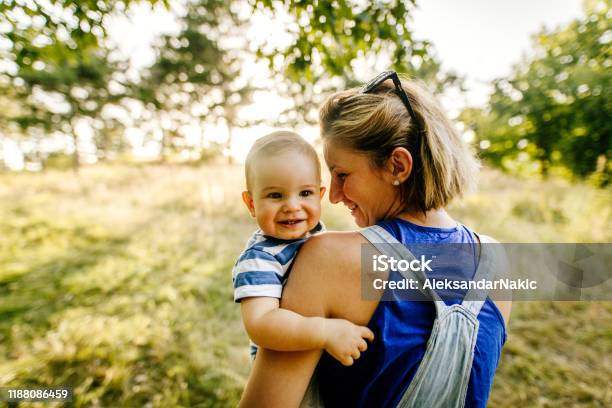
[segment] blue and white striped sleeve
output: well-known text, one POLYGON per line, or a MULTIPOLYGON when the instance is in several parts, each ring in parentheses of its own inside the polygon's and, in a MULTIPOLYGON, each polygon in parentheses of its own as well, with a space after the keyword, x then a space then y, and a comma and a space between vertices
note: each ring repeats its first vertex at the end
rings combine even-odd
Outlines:
POLYGON ((234 267, 232 274, 234 290, 234 298, 235 302, 240 302, 242 298, 253 297, 268 297, 281 298, 283 276, 284 272, 281 264, 275 259, 273 255, 259 249, 249 248, 241 256, 234 267))

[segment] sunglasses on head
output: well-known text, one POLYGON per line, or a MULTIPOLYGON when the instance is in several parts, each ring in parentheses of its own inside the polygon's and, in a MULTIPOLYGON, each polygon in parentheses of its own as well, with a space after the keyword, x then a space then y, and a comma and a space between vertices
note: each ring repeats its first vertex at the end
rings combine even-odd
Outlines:
POLYGON ((409 112, 411 118, 414 122, 420 134, 422 130, 420 126, 415 113, 409 101, 408 96, 402 87, 398 74, 394 71, 384 71, 368 82, 361 88, 360 93, 366 94, 372 92, 382 84, 385 80, 392 79, 396 92, 409 112))

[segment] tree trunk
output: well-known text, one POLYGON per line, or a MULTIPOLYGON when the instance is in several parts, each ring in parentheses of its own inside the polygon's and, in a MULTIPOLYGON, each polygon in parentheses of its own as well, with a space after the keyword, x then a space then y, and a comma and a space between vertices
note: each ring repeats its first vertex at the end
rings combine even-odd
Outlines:
POLYGON ((162 138, 161 143, 160 158, 160 162, 165 164, 168 160, 168 158, 170 150, 170 136, 171 136, 167 130, 162 128, 162 138))
POLYGON ((231 154, 231 147, 233 135, 233 127, 232 125, 228 123, 227 125, 228 131, 228 139, 226 143, 226 147, 228 154, 227 158, 228 160, 228 164, 233 164, 233 158, 231 154))
POLYGON ((80 165, 79 156, 79 147, 78 136, 76 133, 76 127, 74 122, 72 123, 71 124, 71 133, 73 141, 74 147, 73 157, 72 164, 72 168, 75 173, 78 173, 80 165))

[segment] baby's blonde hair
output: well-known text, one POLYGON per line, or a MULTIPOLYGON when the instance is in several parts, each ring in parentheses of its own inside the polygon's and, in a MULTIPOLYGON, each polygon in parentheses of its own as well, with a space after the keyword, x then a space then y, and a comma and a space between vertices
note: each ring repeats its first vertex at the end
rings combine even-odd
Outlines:
POLYGON ((320 166, 320 162, 317 154, 313 147, 298 134, 290 131, 276 131, 258 139, 251 148, 246 158, 245 165, 245 175, 247 190, 250 191, 253 184, 252 178, 255 171, 255 163, 257 159, 261 157, 289 152, 296 152, 305 155, 313 160, 316 166, 317 178, 317 182, 321 183, 320 166))
POLYGON ((446 206, 454 197, 459 196, 474 186, 477 174, 480 166, 470 148, 464 143, 456 129, 444 113, 436 99, 422 86, 413 81, 402 79, 402 86, 408 96, 419 123, 415 124, 402 101, 395 92, 393 84, 390 80, 384 82, 371 93, 361 93, 359 89, 354 89, 338 92, 328 97, 321 107, 319 113, 322 139, 327 142, 342 147, 367 154, 374 168, 382 168, 393 150, 398 147, 406 147, 413 157, 413 168, 408 180, 402 184, 402 200, 406 209, 425 211, 446 206))

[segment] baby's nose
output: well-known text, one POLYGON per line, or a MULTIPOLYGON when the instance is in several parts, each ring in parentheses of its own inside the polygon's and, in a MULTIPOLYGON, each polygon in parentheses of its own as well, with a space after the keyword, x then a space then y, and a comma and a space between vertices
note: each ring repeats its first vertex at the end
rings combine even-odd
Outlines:
POLYGON ((285 205, 286 210, 299 210, 300 206, 299 204, 299 200, 295 197, 291 197, 286 200, 285 205))

